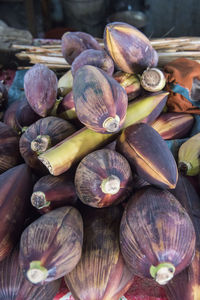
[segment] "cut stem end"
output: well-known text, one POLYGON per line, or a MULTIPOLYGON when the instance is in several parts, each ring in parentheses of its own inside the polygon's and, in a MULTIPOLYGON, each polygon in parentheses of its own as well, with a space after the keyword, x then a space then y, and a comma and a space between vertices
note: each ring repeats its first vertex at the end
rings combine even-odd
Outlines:
POLYGON ((31 201, 32 205, 38 209, 42 209, 44 207, 48 207, 50 204, 50 202, 46 201, 46 197, 44 193, 40 191, 36 191, 38 192, 34 192, 31 197, 31 201))
POLYGON ((33 261, 30 263, 30 267, 26 274, 28 279, 31 283, 36 284, 40 283, 46 279, 48 275, 48 271, 45 267, 41 266, 41 262, 39 261, 33 261))
POLYGON ((155 266, 151 266, 150 269, 150 273, 151 275, 156 281, 158 283, 161 285, 165 285, 166 284, 172 279, 174 275, 175 269, 174 265, 170 263, 160 263, 159 265, 155 266))
POLYGON ((50 149, 51 143, 51 139, 49 135, 38 135, 31 143, 31 148, 35 153, 36 151, 38 155, 41 153, 45 152, 49 147, 50 149))
POLYGON ((166 80, 164 74, 160 69, 154 68, 148 68, 148 69, 144 71, 141 77, 141 84, 144 89, 151 92, 156 92, 161 91, 164 87, 166 83, 166 80))
POLYGON ((117 132, 119 130, 120 120, 119 116, 117 114, 114 118, 112 117, 107 118, 103 123, 103 128, 105 128, 107 132, 113 133, 111 132, 117 132))
POLYGON ((101 184, 101 188, 102 192, 106 194, 110 194, 114 195, 114 194, 118 193, 118 192, 120 189, 120 180, 117 176, 113 175, 112 175, 108 177, 103 180, 101 184))
POLYGON ((188 172, 191 168, 192 167, 190 163, 184 162, 179 162, 178 164, 178 168, 179 172, 183 175, 187 175, 188 172))

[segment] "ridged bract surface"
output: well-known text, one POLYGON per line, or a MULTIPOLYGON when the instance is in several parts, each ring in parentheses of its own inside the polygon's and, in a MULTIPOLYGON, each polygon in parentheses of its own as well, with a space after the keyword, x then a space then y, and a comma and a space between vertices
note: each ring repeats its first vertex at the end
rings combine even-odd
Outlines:
POLYGON ((191 262, 194 254, 196 237, 193 225, 186 211, 180 204, 178 201, 170 192, 152 187, 145 187, 133 195, 130 199, 124 211, 120 226, 120 245, 123 256, 130 270, 137 275, 149 278, 151 278, 150 271, 151 265, 156 266, 160 263, 165 262, 171 263, 176 267, 175 274, 177 274, 187 267, 191 262))
POLYGON ((182 138, 187 137, 188 132, 190 131, 192 127, 194 122, 194 118, 193 115, 186 113, 177 113, 171 112, 173 113, 162 113, 151 125, 162 137, 164 139, 178 139, 182 138))
POLYGON ((196 247, 200 252, 200 218, 199 220, 200 214, 200 198, 191 182, 189 180, 187 176, 182 176, 184 175, 179 174, 179 177, 176 188, 170 192, 178 199, 178 200, 188 213, 189 214, 192 221, 193 222, 196 233, 196 247))
POLYGON ((67 121, 57 117, 50 116, 48 117, 42 118, 33 124, 29 126, 25 132, 24 132, 20 138, 19 146, 20 148, 20 152, 25 161, 29 166, 33 168, 41 171, 45 169, 42 163, 38 160, 38 156, 37 152, 33 151, 31 147, 31 142, 35 139, 40 135, 48 135, 51 140, 50 145, 53 146, 60 142, 60 141, 69 136, 75 131, 75 127, 67 121))
POLYGON ((18 258, 19 253, 18 248, 15 248, 9 256, 0 263, 0 300, 49 300, 53 298, 56 294, 59 288, 60 284, 60 280, 53 281, 53 282, 41 287, 35 286, 27 281, 19 267, 18 258))
POLYGON ((200 295, 200 253, 197 249, 195 252, 195 256, 190 266, 174 277, 165 288, 168 299, 173 300, 198 300, 200 295))
POLYGON ((136 73, 136 74, 140 72, 148 67, 152 67, 156 66, 158 61, 158 57, 157 53, 153 48, 148 38, 140 31, 133 26, 122 22, 114 22, 106 25, 104 32, 104 42, 105 48, 116 64, 122 71, 129 73, 136 73))
POLYGON ((56 100, 57 92, 57 77, 54 72, 44 65, 40 64, 36 64, 28 70, 24 77, 24 90, 27 100, 34 111, 41 117, 45 117, 50 110, 53 106, 56 100))
POLYGON ((116 149, 126 157, 130 164, 139 176, 151 184, 155 185, 161 188, 175 188, 178 178, 178 174, 176 162, 171 152, 163 139, 156 130, 147 124, 143 123, 139 123, 130 126, 125 129, 118 140, 117 147, 116 149))
POLYGON ((200 212, 200 199, 194 188, 187 178, 179 174, 179 179, 176 188, 173 193, 179 201, 187 211, 190 216, 193 223, 196 234, 196 245, 195 256, 192 262, 189 267, 173 278, 166 287, 166 291, 168 296, 170 300, 198 300, 200 296, 200 218, 199 220, 200 212))
POLYGON ((21 101, 14 101, 9 105, 5 111, 3 118, 3 122, 10 127, 11 127, 18 135, 20 131, 20 127, 16 119, 16 114, 19 107, 20 107, 21 101))
POLYGON ((82 218, 77 209, 69 206, 65 206, 52 211, 44 215, 28 226, 21 235, 19 263, 25 275, 32 261, 40 261, 42 266, 48 270, 48 275, 45 281, 40 283, 45 283, 60 278, 72 270, 76 265, 81 257, 83 234, 83 227, 82 218))
POLYGON ((83 51, 87 49, 91 49, 102 50, 102 48, 95 38, 91 35, 87 33, 83 32, 77 32, 79 31, 75 32, 66 32, 62 37, 61 44, 62 42, 62 54, 63 56, 69 64, 72 64, 75 58, 79 56, 83 51))
POLYGON ((74 60, 71 67, 72 73, 72 74, 74 77, 76 72, 81 66, 86 65, 92 65, 97 67, 103 70, 109 74, 111 77, 114 71, 114 63, 112 59, 104 50, 99 50, 89 49, 84 51, 74 60))
POLYGON ((17 123, 18 123, 21 129, 26 126, 29 126, 41 118, 38 114, 36 114, 34 110, 31 107, 28 102, 26 98, 24 97, 20 102, 20 103, 17 109, 16 114, 17 123))
POLYGON ((0 261, 4 259, 9 253, 12 249, 19 238, 24 226, 25 220, 27 217, 27 210, 29 203, 30 196, 32 192, 32 175, 29 167, 25 163, 12 168, 0 175, 0 218, 1 222, 0 231, 0 261))
POLYGON ((65 174, 58 176, 48 175, 41 177, 35 184, 33 190, 33 192, 42 192, 45 196, 45 198, 46 202, 50 202, 50 205, 39 209, 40 214, 41 213, 46 213, 51 210, 62 206, 70 205, 74 206, 77 203, 78 199, 75 188, 72 175, 71 174, 71 178, 65 174))
POLYGON ((96 207, 103 207, 108 206, 113 204, 117 204, 125 199, 129 196, 132 189, 132 173, 128 161, 120 154, 115 151, 107 149, 102 149, 93 152, 84 157, 76 170, 75 179, 75 185, 77 193, 81 201, 88 205, 96 207), (120 187, 119 191, 115 194, 107 193, 102 192, 101 185, 103 180, 113 175, 120 179, 120 187))
POLYGON ((119 118, 119 128, 115 131, 118 131, 122 126, 125 120, 128 103, 128 99, 127 94, 117 81, 110 76, 106 72, 96 67, 87 65, 78 69, 74 78, 73 89, 73 95, 76 112, 79 119, 86 126, 94 131, 104 133, 108 133, 106 129, 103 126, 104 121, 108 118, 115 118, 117 115, 119 118))
POLYGON ((2 173, 19 164, 22 160, 19 150, 19 138, 12 128, 2 122, 0 122, 0 173, 2 173))
POLYGON ((117 300, 127 291, 133 280, 133 275, 128 270, 120 253, 118 236, 119 230, 119 224, 121 216, 119 207, 115 207, 113 208, 103 208, 101 209, 87 208, 83 217, 84 223, 84 233, 83 252, 80 260, 74 270, 65 276, 65 280, 73 296, 77 300, 117 300))

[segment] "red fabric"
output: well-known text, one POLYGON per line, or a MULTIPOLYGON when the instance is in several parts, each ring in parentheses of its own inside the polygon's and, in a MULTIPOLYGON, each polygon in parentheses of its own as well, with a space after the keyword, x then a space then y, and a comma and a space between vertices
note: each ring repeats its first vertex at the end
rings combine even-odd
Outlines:
MULTIPOLYGON (((132 285, 128 291, 121 299, 126 300, 167 300, 165 292, 163 287, 158 285, 157 283, 152 280, 140 278, 140 277, 135 276, 133 285, 132 285)), ((65 283, 63 279, 62 281, 60 289, 60 290, 53 300, 58 300, 62 299, 63 296, 65 300, 74 300, 65 283)))
POLYGON ((59 300, 63 297, 66 296, 66 299, 64 300, 74 300, 74 299, 69 291, 69 290, 66 285, 63 277, 62 279, 60 289, 56 296, 52 299, 55 300, 59 300))
POLYGON ((125 295, 124 295, 127 300, 167 300, 167 298, 163 287, 158 284, 153 280, 141 278, 137 276, 135 276, 134 281, 132 285, 125 295))

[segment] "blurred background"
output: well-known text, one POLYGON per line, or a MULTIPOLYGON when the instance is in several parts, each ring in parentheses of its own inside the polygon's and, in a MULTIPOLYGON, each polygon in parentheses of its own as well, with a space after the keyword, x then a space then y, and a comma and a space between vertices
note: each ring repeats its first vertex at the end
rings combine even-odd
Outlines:
POLYGON ((149 38, 164 37, 191 36, 200 36, 200 4, 199 0, 167 0, 111 0, 0 0, 0 20, 4 22, 11 27, 28 30, 36 38, 56 38, 60 39, 63 33, 68 30, 77 31, 83 31, 91 34, 96 37, 102 37, 104 28, 107 22, 120 21, 129 23, 135 26, 145 33, 149 38))

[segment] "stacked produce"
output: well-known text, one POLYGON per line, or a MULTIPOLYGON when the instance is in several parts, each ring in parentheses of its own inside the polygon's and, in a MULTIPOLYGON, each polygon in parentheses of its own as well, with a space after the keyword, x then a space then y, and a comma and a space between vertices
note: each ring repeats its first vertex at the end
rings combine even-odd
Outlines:
POLYGON ((119 242, 119 226, 121 214, 119 207, 108 207, 110 208, 94 209, 89 208, 83 213, 84 231, 84 237, 83 252, 80 260, 75 268, 69 273, 65 275, 65 280, 75 299, 119 299, 121 295, 128 290, 133 280, 133 275, 129 270, 125 263, 120 251, 119 242))
POLYGON ((24 224, 30 210, 30 206, 28 200, 31 194, 32 188, 32 176, 30 168, 25 164, 20 164, 4 172, 0 176, 0 200, 1 208, 0 212, 1 218, 0 239, 0 261, 2 261, 11 251, 18 240, 23 229, 24 224))
MULTIPOLYGON (((59 175, 68 170, 74 165, 81 160, 84 156, 97 149, 116 139, 117 134, 101 134, 94 131, 86 127, 84 127, 77 131, 72 135, 68 138, 62 141, 54 147, 39 156, 39 158, 43 163, 49 170, 52 175, 59 175), (86 143, 85 147, 82 146, 86 143), (62 160, 59 158, 62 157, 62 160)), ((125 121, 123 127, 125 128, 135 123, 145 121, 143 122, 147 122, 155 119, 162 111, 166 103, 168 93, 164 91, 158 94, 148 95, 131 102, 130 103, 127 108, 125 121)))
POLYGON ((177 91, 171 91, 165 70, 157 67, 159 57, 149 40, 143 33, 128 24, 115 22, 106 25, 104 33, 103 46, 93 37, 83 32, 65 33, 61 41, 63 58, 72 66, 61 78, 52 70, 42 64, 36 64, 26 72, 24 79, 24 98, 15 102, 4 110, 4 118, 0 125, 0 191, 0 214, 1 218, 0 235, 0 299, 14 299, 53 300, 62 280, 67 291, 73 299, 77 300, 164 299, 200 300, 199 261, 199 224, 200 208, 195 184, 200 177, 200 132, 198 122, 200 112, 197 92, 193 86, 192 93, 195 97, 195 113, 190 109, 179 112, 169 109, 168 102, 177 91), (184 292, 187 297, 183 299, 180 283, 183 279, 184 283, 184 292), (195 186, 189 186, 186 177, 192 177, 195 186), (137 285, 141 285, 140 292, 137 285))
POLYGON ((28 226, 23 232, 21 236, 20 244, 19 263, 24 274, 31 283, 38 284, 43 284, 54 280, 60 278, 72 270, 76 265, 80 259, 82 250, 83 230, 83 224, 81 216, 77 209, 70 206, 63 206, 42 216, 28 226))
POLYGON ((117 150, 121 153, 126 157, 137 174, 151 184, 161 188, 167 188, 171 189, 175 188, 178 176, 177 166, 173 156, 166 144, 159 134, 150 125, 143 123, 138 123, 130 126, 123 131, 118 140, 117 146, 117 150), (141 139, 144 142, 140 143, 141 139))
POLYGON ((125 208, 120 227, 120 232, 121 250, 124 258, 131 271, 135 274, 149 278, 153 277, 159 284, 166 284, 175 275, 187 267, 191 263, 194 253, 196 237, 192 222, 184 208, 180 204, 176 198, 169 192, 164 190, 160 190, 153 187, 146 187, 134 194, 129 200, 128 204, 125 208))
POLYGON ((116 204, 126 199, 130 194, 132 187, 132 173, 129 165, 126 159, 114 150, 106 149, 101 149, 93 152, 87 155, 80 163, 76 170, 75 179, 75 185, 77 193, 81 201, 86 204, 90 206, 97 207, 104 207, 109 206, 114 203, 116 204), (91 180, 93 182, 92 187, 90 184, 91 180))
POLYGON ((67 137, 71 135, 75 130, 73 125, 67 121, 57 117, 51 116, 46 117, 42 118, 37 121, 29 126, 21 136, 19 143, 19 147, 21 155, 26 163, 33 169, 37 170, 41 172, 45 172, 47 170, 43 166, 38 158, 39 155, 47 150, 47 149, 61 141, 62 139, 67 137))
POLYGON ((56 280, 44 286, 39 286, 33 285, 28 281, 27 281, 22 272, 20 268, 18 260, 19 252, 18 246, 13 249, 13 250, 0 264, 0 299, 24 299, 28 300, 45 299, 53 299, 57 292, 59 288, 60 284, 60 280, 56 280))
POLYGON ((166 292, 170 299, 175 300, 186 300, 199 299, 200 283, 200 272, 199 268, 200 260, 200 227, 199 216, 200 202, 200 198, 197 193, 193 186, 188 179, 184 176, 180 174, 179 180, 175 189, 173 193, 188 212, 193 222, 197 238, 196 242, 196 246, 195 255, 193 260, 189 267, 184 270, 173 279, 166 287, 166 292))
POLYGON ((75 206, 78 202, 78 198, 74 183, 71 174, 64 174, 55 177, 51 175, 47 175, 40 178, 35 184, 33 188, 33 192, 31 196, 31 202, 34 207, 36 207, 41 214, 45 213, 51 210, 62 206, 69 205, 75 206))

